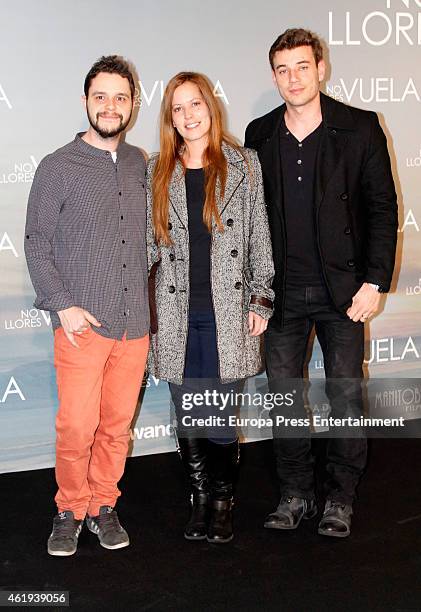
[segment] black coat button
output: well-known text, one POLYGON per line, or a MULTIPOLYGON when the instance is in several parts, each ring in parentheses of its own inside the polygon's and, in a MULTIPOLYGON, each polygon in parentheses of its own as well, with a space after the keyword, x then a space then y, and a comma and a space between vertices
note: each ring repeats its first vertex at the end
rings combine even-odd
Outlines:
POLYGON ((171 230, 172 228, 172 224, 170 221, 168 224, 168 230, 171 230))
POLYGON ((172 253, 170 253, 169 256, 170 261, 174 261, 175 259, 175 255, 172 253))
POLYGON ((236 282, 234 286, 236 287, 234 288, 238 290, 241 289, 242 285, 242 284, 239 280, 238 282, 236 282))
POLYGON ((340 196, 341 200, 345 201, 348 200, 348 194, 346 193, 342 193, 340 196))
POLYGON ((233 219, 229 218, 231 219, 228 219, 226 223, 228 227, 232 227, 234 223, 233 219))
POLYGON ((231 252, 231 256, 235 258, 238 256, 238 251, 235 249, 234 248, 231 252))
POLYGON ((344 229, 344 233, 347 235, 351 234, 351 228, 348 226, 347 225, 344 229))
POLYGON ((348 260, 347 265, 350 267, 354 267, 355 265, 355 264, 354 260, 348 260))
POLYGON ((169 293, 174 293, 175 291, 175 287, 171 285, 170 287, 169 285, 168 291, 169 289, 169 293))

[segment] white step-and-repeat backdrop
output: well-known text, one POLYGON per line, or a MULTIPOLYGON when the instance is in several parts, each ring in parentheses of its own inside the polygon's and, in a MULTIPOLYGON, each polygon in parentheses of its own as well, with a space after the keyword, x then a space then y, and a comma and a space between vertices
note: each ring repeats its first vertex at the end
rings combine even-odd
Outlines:
MULTIPOLYGON (((215 93, 225 103, 231 131, 242 141, 247 122, 281 104, 273 85, 267 56, 271 42, 288 27, 306 27, 318 33, 324 41, 329 69, 324 89, 326 93, 346 103, 378 112, 388 140, 399 199, 398 257, 392 293, 388 296, 383 312, 367 327, 366 366, 371 377, 420 377, 421 360, 421 254, 420 250, 421 206, 421 0, 320 0, 316 3, 307 0, 297 3, 275 0, 260 2, 245 0, 198 2, 188 0, 147 2, 143 0, 71 0, 2 0, 0 7, 0 255, 0 472, 17 471, 54 465, 54 416, 58 406, 52 357, 52 333, 48 313, 33 308, 34 297, 23 254, 23 233, 27 198, 36 166, 45 155, 73 139, 88 124, 80 100, 85 75, 99 55, 117 53, 133 61, 139 74, 138 97, 141 101, 137 121, 126 139, 150 153, 158 149, 157 121, 162 93, 167 80, 180 70, 196 70, 207 74, 215 84, 215 93)), ((134 422, 132 455, 173 450, 166 385, 149 380, 138 419, 134 422)), ((317 342, 309 366, 310 375, 321 376, 323 362, 317 342)))

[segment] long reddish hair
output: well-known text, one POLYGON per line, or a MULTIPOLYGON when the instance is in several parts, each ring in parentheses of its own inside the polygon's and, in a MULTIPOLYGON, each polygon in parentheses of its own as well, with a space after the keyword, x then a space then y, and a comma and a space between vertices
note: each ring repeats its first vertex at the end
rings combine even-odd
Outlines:
POLYGON ((154 168, 152 183, 153 205, 153 221, 156 242, 170 245, 171 241, 168 230, 169 204, 169 185, 178 159, 185 168, 182 155, 184 141, 173 125, 172 112, 172 102, 175 89, 186 82, 192 82, 198 87, 204 100, 208 106, 211 124, 208 136, 208 144, 203 154, 202 159, 205 172, 205 200, 203 214, 203 221, 211 233, 213 220, 221 232, 223 228, 218 209, 216 198, 216 186, 219 181, 219 198, 224 197, 227 174, 227 162, 221 148, 222 141, 237 149, 239 145, 224 127, 223 113, 219 102, 213 92, 213 86, 207 77, 199 73, 191 72, 180 72, 169 81, 164 92, 160 113, 160 153, 154 168))

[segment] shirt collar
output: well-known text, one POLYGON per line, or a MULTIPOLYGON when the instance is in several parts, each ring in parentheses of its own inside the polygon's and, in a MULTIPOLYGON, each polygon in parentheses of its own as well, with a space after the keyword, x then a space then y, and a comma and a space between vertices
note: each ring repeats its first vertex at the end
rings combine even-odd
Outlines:
MULTIPOLYGON (((111 154, 110 152, 93 146, 84 141, 82 137, 86 132, 81 132, 76 134, 74 141, 75 144, 78 149, 85 154, 95 157, 106 159, 111 159, 111 154)), ((124 147, 124 141, 120 140, 119 144, 117 148, 117 159, 124 147)))

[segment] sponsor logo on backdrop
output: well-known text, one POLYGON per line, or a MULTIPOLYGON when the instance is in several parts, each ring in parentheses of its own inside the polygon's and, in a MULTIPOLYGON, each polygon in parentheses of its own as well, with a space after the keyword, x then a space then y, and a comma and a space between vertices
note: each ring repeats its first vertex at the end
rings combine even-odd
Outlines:
POLYGON ((375 338, 371 339, 368 345, 368 358, 364 360, 366 364, 373 365, 389 362, 398 361, 420 359, 421 347, 419 344, 419 339, 414 339, 410 336, 407 338, 396 338, 392 337, 380 338, 375 338))
POLYGON ((414 385, 415 386, 409 386, 402 389, 387 390, 383 392, 376 393, 375 398, 375 408, 384 408, 400 406, 404 408, 405 411, 410 412, 418 412, 421 407, 421 395, 419 387, 414 385))
POLYGON ((136 427, 131 430, 130 433, 131 440, 154 439, 158 438, 173 437, 174 435, 174 430, 172 425, 168 424, 167 425, 159 424, 159 425, 136 427))
POLYGON ((409 167, 421 167, 421 147, 420 145, 419 155, 415 157, 407 157, 406 160, 406 166, 409 167))
POLYGON ((421 231, 420 230, 418 222, 412 209, 409 209, 407 213, 405 215, 404 221, 402 225, 398 230, 398 232, 403 232, 405 229, 412 228, 417 232, 421 231))
POLYGON ((338 82, 326 87, 326 93, 337 100, 348 103, 355 100, 365 103, 377 102, 378 103, 393 103, 404 102, 408 100, 415 100, 421 103, 421 86, 416 84, 413 78, 391 77, 385 77, 381 76, 365 78, 357 77, 351 80, 340 78, 338 82))
POLYGON ((0 254, 7 251, 11 251, 16 258, 20 257, 19 256, 17 251, 7 232, 4 232, 2 235, 0 231, 0 254))
MULTIPOLYGON (((151 86, 147 86, 143 81, 139 81, 139 87, 136 88, 135 95, 135 105, 140 106, 145 102, 147 106, 151 106, 156 101, 160 104, 163 98, 165 89, 165 84, 163 80, 155 80, 151 86)), ((214 86, 213 92, 216 97, 222 99, 226 105, 229 105, 229 100, 221 83, 218 79, 214 86)))
POLYGON ((12 375, 6 385, 0 384, 0 403, 5 403, 10 396, 17 396, 23 401, 27 401, 20 387, 17 382, 12 375))
POLYGON ((411 296, 416 295, 420 295, 421 293, 421 277, 418 282, 418 285, 411 286, 407 286, 406 289, 406 295, 411 296))
POLYGON ((2 106, 0 107, 4 107, 3 104, 6 105, 9 110, 13 109, 12 108, 12 106, 8 97, 1 83, 0 84, 0 103, 2 103, 2 106))
POLYGON ((0 173, 0 185, 3 184, 30 183, 33 180, 35 172, 38 166, 38 164, 33 155, 30 155, 28 161, 21 161, 13 164, 13 168, 0 173))
POLYGON ((349 11, 329 11, 328 16, 329 45, 345 46, 358 46, 362 44, 367 44, 373 46, 382 46, 390 42, 397 46, 404 45, 410 46, 421 45, 421 13, 416 9, 421 9, 421 0, 385 0, 377 5, 380 10, 372 11, 363 16, 357 15, 349 11))
POLYGON ((8 331, 32 328, 38 328, 44 326, 50 327, 51 321, 50 313, 42 310, 32 308, 30 309, 25 309, 21 310, 19 316, 12 319, 8 319, 4 321, 4 329, 8 331))

